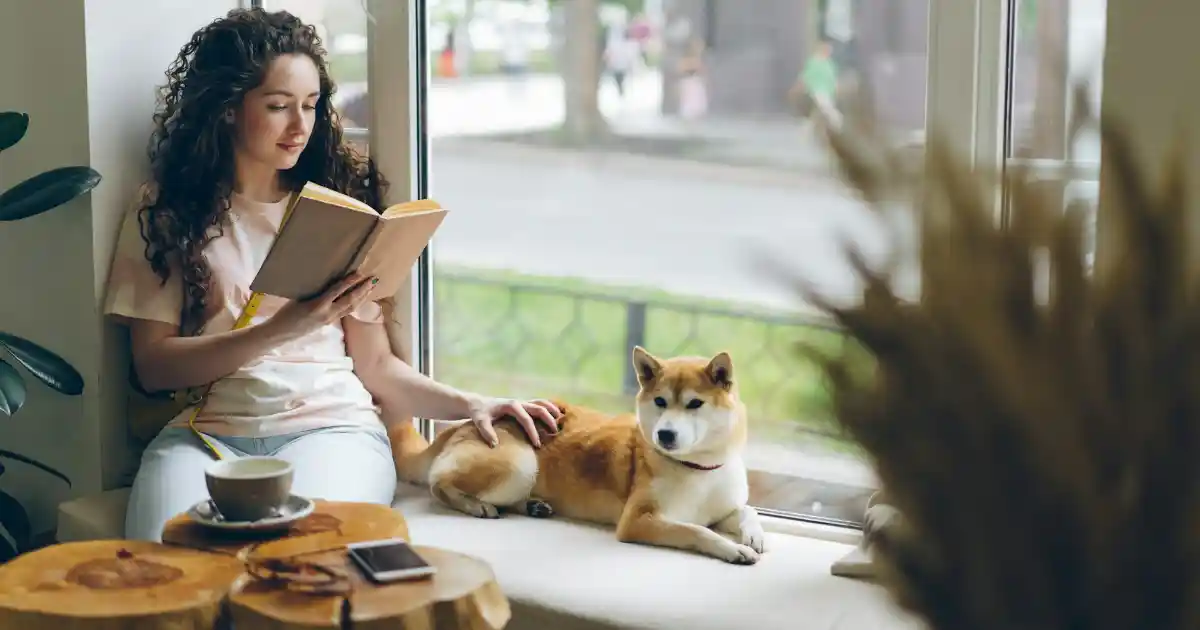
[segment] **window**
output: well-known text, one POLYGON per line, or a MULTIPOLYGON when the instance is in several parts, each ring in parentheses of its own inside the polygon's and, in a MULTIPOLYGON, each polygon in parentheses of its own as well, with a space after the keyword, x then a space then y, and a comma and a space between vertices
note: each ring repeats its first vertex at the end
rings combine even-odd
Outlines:
MULTIPOLYGON (((840 334, 781 283, 754 267, 760 254, 776 257, 835 296, 852 299, 857 288, 839 250, 839 238, 850 235, 870 256, 887 254, 871 216, 838 180, 815 133, 816 109, 838 118, 847 95, 869 87, 896 148, 922 156, 927 116, 938 119, 982 165, 1040 158, 1065 195, 1086 195, 1086 184, 1062 179, 1065 149, 1030 152, 1030 107, 1065 108, 1064 89, 1031 64, 1068 43, 1072 62, 1097 63, 1095 34, 1103 35, 1104 0, 879 0, 808 0, 771 1, 748 11, 745 0, 434 0, 401 4, 380 0, 266 0, 321 25, 327 38, 343 116, 355 126, 391 125, 354 132, 379 155, 396 154, 390 173, 411 172, 410 196, 431 195, 452 212, 416 273, 417 363, 451 385, 500 395, 557 397, 616 413, 632 410, 631 347, 638 344, 661 356, 731 352, 751 421, 749 452, 752 504, 771 514, 856 526, 877 483, 858 452, 834 432, 818 370, 791 348, 796 340, 836 347, 840 334)), ((920 282, 912 256, 906 277, 917 297, 920 282)))
MULTIPOLYGON (((274 10, 286 10, 315 27, 326 48, 330 74, 337 86, 333 101, 345 128, 345 136, 369 153, 390 180, 389 203, 427 196, 424 139, 417 131, 423 118, 422 101, 416 95, 425 93, 426 64, 410 51, 425 49, 426 29, 414 26, 424 22, 424 3, 386 0, 247 0, 247 5, 274 10), (372 76, 384 76, 387 80, 380 81, 372 76)), ((409 284, 396 297, 399 311, 411 313, 409 320, 415 333, 404 358, 423 372, 429 373, 432 344, 425 339, 433 330, 427 323, 432 306, 428 269, 430 260, 427 252, 422 255, 409 284)))
POLYGON ((1009 0, 1014 18, 1007 52, 1013 68, 1009 76, 1009 110, 1006 149, 1007 164, 1028 168, 1038 184, 1063 201, 1064 208, 1077 204, 1089 212, 1090 260, 1095 258, 1095 210, 1098 196, 1100 155, 1099 138, 1094 129, 1085 130, 1072 140, 1069 136, 1068 125, 1072 115, 1072 81, 1085 80, 1089 88, 1089 107, 1099 113, 1107 5, 1107 0, 1009 0))
POLYGON ((368 17, 365 4, 359 1, 337 0, 256 0, 251 4, 272 10, 285 9, 308 24, 312 24, 323 41, 328 54, 329 73, 338 86, 333 103, 344 125, 349 131, 348 136, 364 150, 369 150, 367 131, 370 119, 370 97, 368 87, 368 17))
POLYGON ((438 236, 434 249, 435 373, 452 384, 518 396, 553 395, 616 413, 631 411, 635 384, 629 349, 638 344, 661 356, 731 352, 752 423, 748 450, 753 504, 776 513, 801 514, 834 522, 856 523, 876 483, 856 452, 833 431, 818 370, 791 349, 795 341, 840 344, 839 332, 806 308, 786 285, 755 270, 755 252, 779 257, 838 296, 851 297, 855 288, 848 266, 841 263, 836 237, 847 232, 876 252, 881 241, 867 214, 838 183, 807 113, 828 101, 836 117, 839 98, 868 83, 887 105, 881 112, 900 145, 918 147, 925 125, 928 2, 896 0, 890 21, 865 2, 838 0, 773 2, 749 11, 742 0, 662 2, 474 3, 474 14, 430 11, 430 32, 456 32, 453 50, 438 49, 429 99, 431 195, 458 213, 438 236), (822 96, 803 98, 801 78, 822 96))

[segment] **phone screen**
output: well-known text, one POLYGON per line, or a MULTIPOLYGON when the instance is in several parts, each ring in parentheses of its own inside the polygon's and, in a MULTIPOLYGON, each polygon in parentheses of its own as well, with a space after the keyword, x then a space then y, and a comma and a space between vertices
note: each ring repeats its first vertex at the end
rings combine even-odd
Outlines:
POLYGON ((359 558, 371 573, 383 573, 428 567, 428 563, 417 554, 409 545, 402 543, 392 543, 379 546, 369 546, 353 548, 349 551, 359 558))

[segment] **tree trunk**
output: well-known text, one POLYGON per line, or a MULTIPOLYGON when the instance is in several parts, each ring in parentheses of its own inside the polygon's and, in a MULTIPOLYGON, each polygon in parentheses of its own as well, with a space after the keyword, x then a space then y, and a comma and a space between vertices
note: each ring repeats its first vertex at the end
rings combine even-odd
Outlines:
POLYGON ((601 138, 607 131, 607 124, 599 108, 599 87, 602 65, 603 36, 599 12, 600 0, 564 0, 560 5, 564 13, 564 49, 562 75, 564 87, 565 111, 564 130, 572 144, 588 144, 601 138))
POLYGON ((223 601, 232 583, 243 570, 242 563, 233 557, 142 541, 103 540, 58 544, 29 553, 0 566, 0 629, 141 630, 210 630, 222 626, 223 601))
POLYGON ((659 62, 661 87, 660 113, 667 117, 679 114, 680 106, 680 62, 687 49, 687 38, 680 38, 673 31, 681 21, 689 17, 679 2, 666 2, 664 21, 666 31, 663 35, 663 40, 659 62))
POLYGON ((1042 0, 1036 3, 1036 28, 1037 66, 1036 70, 1034 139, 1032 145, 1032 157, 1043 159, 1066 159, 1068 152, 1067 139, 1068 81, 1069 11, 1068 0, 1042 0))

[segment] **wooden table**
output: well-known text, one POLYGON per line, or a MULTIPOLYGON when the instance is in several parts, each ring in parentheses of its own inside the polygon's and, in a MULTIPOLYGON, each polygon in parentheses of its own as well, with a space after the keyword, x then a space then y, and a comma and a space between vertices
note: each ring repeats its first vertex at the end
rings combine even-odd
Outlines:
POLYGON ((48 629, 205 630, 219 627, 223 603, 230 584, 244 572, 242 563, 231 556, 140 541, 102 540, 57 544, 21 555, 0 567, 0 630, 48 629))
POLYGON ((316 501, 314 512, 294 524, 287 531, 235 533, 208 528, 192 520, 186 513, 177 515, 165 524, 162 537, 164 543, 227 554, 235 555, 257 545, 272 544, 277 546, 284 540, 288 541, 286 551, 293 554, 302 553, 328 548, 340 548, 347 543, 397 537, 411 541, 406 522, 400 512, 388 506, 367 503, 316 501))
POLYGON ((386 585, 376 585, 362 577, 343 552, 326 552, 306 558, 335 570, 348 578, 348 590, 342 594, 321 596, 297 594, 282 586, 273 586, 246 575, 241 576, 234 582, 230 595, 232 619, 237 630, 327 628, 441 630, 498 630, 508 623, 511 613, 507 599, 495 581, 490 568, 482 561, 460 554, 436 548, 415 546, 415 550, 438 570, 434 578, 386 585))
POLYGON ((282 533, 234 536, 204 528, 180 514, 164 527, 163 544, 128 541, 96 541, 57 545, 22 556, 0 567, 0 629, 68 627, 81 630, 118 628, 133 630, 207 630, 226 627, 231 620, 236 630, 341 629, 501 630, 508 622, 512 611, 486 562, 448 550, 418 546, 414 548, 438 570, 432 578, 378 586, 363 577, 345 554, 346 543, 393 537, 410 539, 404 517, 390 507, 370 504, 317 501, 315 512, 282 533), (227 607, 228 619, 217 615, 227 607))

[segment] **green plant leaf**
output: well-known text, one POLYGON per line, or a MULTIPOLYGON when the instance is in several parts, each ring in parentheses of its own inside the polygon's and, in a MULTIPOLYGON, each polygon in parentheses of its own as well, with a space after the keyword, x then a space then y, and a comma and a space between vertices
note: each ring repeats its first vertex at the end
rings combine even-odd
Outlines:
POLYGON ((50 170, 34 176, 22 182, 0 195, 0 221, 16 221, 37 215, 55 208, 93 189, 101 180, 100 174, 89 167, 81 166, 69 166, 50 170))
POLYGON ((60 479, 69 486, 72 485, 70 479, 63 473, 47 465, 20 454, 10 451, 0 449, 0 457, 6 458, 26 464, 37 468, 60 479))
POLYGON ((0 565, 16 557, 17 555, 17 551, 4 537, 0 536, 0 565))
POLYGON ((22 504, 14 497, 0 490, 0 524, 13 540, 16 553, 23 552, 29 548, 32 535, 32 528, 27 512, 22 504))
POLYGON ((26 399, 27 392, 24 380, 15 367, 0 359, 0 413, 11 416, 18 412, 23 405, 26 399))
POLYGON ((23 138, 27 131, 29 124, 29 117, 27 113, 21 112, 0 112, 0 151, 3 151, 15 145, 23 138))
POLYGON ((0 347, 4 349, 33 375, 48 386, 63 394, 71 396, 82 394, 84 386, 83 378, 71 364, 56 354, 24 338, 8 333, 0 332, 0 347))

